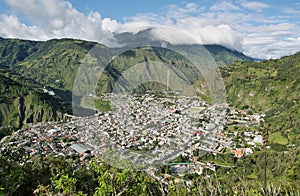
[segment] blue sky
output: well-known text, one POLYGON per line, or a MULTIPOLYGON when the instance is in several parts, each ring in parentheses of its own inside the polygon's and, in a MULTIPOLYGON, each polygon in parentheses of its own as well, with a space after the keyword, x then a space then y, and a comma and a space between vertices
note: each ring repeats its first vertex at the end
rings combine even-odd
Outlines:
POLYGON ((82 12, 87 13, 91 11, 89 10, 96 10, 100 12, 103 18, 104 17, 108 17, 119 20, 120 21, 124 20, 124 18, 136 15, 136 14, 143 13, 151 12, 156 13, 163 12, 166 6, 170 4, 174 4, 174 3, 178 4, 183 1, 173 0, 162 0, 164 1, 156 0, 152 1, 130 0, 117 0, 119 1, 113 0, 110 1, 106 0, 99 0, 101 1, 89 0, 85 1, 81 0, 71 0, 72 5, 82 12))
POLYGON ((294 53, 300 50, 300 3, 294 0, 253 1, 243 0, 204 0, 200 1, 158 0, 147 1, 135 0, 35 0, 1 0, 0 5, 0 36, 3 37, 36 40, 46 40, 54 38, 62 38, 66 37, 83 39, 95 41, 109 45, 114 45, 103 38, 110 37, 116 32, 136 32, 152 26, 157 26, 152 35, 158 39, 165 39, 174 44, 191 43, 204 44, 220 44, 241 51, 250 56, 258 58, 276 58, 294 53), (168 31, 164 28, 170 28, 186 32, 194 41, 188 41, 181 38, 180 34, 168 31))
MULTIPOLYGON (((103 17, 107 17, 115 19, 119 21, 123 21, 127 17, 133 16, 137 14, 144 13, 154 13, 158 14, 165 11, 168 7, 170 5, 174 4, 183 6, 188 3, 192 2, 206 7, 207 9, 214 5, 217 2, 223 2, 221 1, 205 0, 199 1, 191 0, 193 1, 170 0, 154 0, 150 1, 132 0, 95 0, 70 0, 70 1, 74 7, 82 12, 87 13, 91 11, 91 10, 98 11, 102 14, 103 17)), ((293 8, 300 1, 294 0, 287 0, 285 1, 279 0, 259 1, 269 5, 268 9, 264 9, 264 13, 269 16, 273 16, 280 15, 283 9, 287 7, 293 8)), ((230 1, 234 4, 239 4, 238 1, 230 1)), ((294 19, 294 22, 300 22, 300 21, 294 19)))

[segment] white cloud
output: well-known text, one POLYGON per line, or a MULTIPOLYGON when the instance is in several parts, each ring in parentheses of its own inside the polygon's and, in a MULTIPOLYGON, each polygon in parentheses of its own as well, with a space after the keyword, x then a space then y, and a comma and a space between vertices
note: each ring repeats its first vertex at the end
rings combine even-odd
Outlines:
MULTIPOLYGON (((82 13, 73 8, 72 4, 64 0, 5 0, 12 10, 11 14, 2 14, 0 17, 0 25, 5 28, 0 28, 0 36, 5 37, 14 37, 26 39, 43 40, 54 38, 62 38, 66 37, 77 38, 95 41, 106 44, 110 46, 115 45, 113 38, 113 33, 118 32, 131 32, 136 33, 141 30, 151 27, 156 27, 152 32, 153 36, 159 39, 163 39, 175 44, 191 44, 195 43, 202 44, 219 44, 242 51, 251 56, 261 58, 277 57, 295 52, 300 50, 299 38, 300 36, 300 28, 298 23, 286 22, 289 21, 288 15, 274 16, 268 16, 265 12, 260 12, 270 6, 266 4, 258 1, 248 1, 244 0, 234 1, 219 1, 210 7, 204 7, 195 3, 189 3, 178 5, 169 5, 164 13, 156 14, 152 13, 144 14, 139 14, 132 17, 128 17, 124 22, 117 21, 110 18, 102 18, 100 13, 96 12, 91 12, 87 14, 82 13), (30 23, 26 25, 19 18, 20 15, 25 16, 30 23)), ((298 13, 297 7, 291 8, 283 8, 283 13, 288 12, 294 15, 298 13)))
MULTIPOLYGON (((180 29, 187 32, 191 39, 186 39, 181 34, 171 33, 163 29, 153 31, 154 35, 160 39, 164 39, 172 43, 188 43, 219 44, 245 52, 247 55, 258 58, 274 58, 293 53, 300 50, 300 46, 298 42, 294 42, 285 39, 285 37, 300 36, 300 27, 296 24, 290 23, 276 17, 270 17, 257 12, 268 7, 268 5, 258 2, 251 3, 243 1, 240 6, 233 4, 229 1, 215 3, 206 13, 203 7, 198 6, 198 10, 195 14, 194 9, 190 15, 184 5, 180 10, 177 5, 172 5, 167 12, 154 18, 150 15, 132 18, 133 21, 143 21, 147 24, 158 24, 180 29), (243 6, 247 8, 247 12, 243 10, 243 6), (159 19, 159 23, 154 21, 159 19), (252 8, 256 10, 251 12, 252 8)), ((130 26, 129 22, 126 26, 130 26)))
POLYGON ((12 15, 1 15, 1 17, 0 26, 5 27, 0 29, 0 36, 6 37, 9 38, 20 38, 36 40, 36 39, 41 40, 47 39, 48 37, 47 33, 40 28, 36 26, 31 26, 29 27, 21 23, 17 17, 12 15))
POLYGON ((170 42, 172 44, 219 44, 227 47, 233 49, 240 49, 242 48, 240 44, 241 38, 239 33, 235 32, 227 25, 220 25, 216 26, 208 25, 207 26, 192 28, 194 29, 187 30, 188 26, 183 26, 180 28, 175 28, 175 26, 172 28, 156 28, 152 30, 154 37, 163 40, 170 42))
POLYGON ((110 19, 112 18, 106 18, 104 19, 103 19, 102 23, 102 27, 103 29, 108 31, 110 32, 114 32, 118 31, 120 27, 120 23, 119 23, 115 20, 110 19))
POLYGON ((255 1, 242 1, 241 4, 243 7, 251 10, 260 12, 264 10, 263 9, 270 7, 268 6, 270 5, 261 2, 255 1))
POLYGON ((48 27, 49 23, 45 25, 45 21, 51 21, 57 19, 65 20, 67 16, 67 15, 72 14, 77 14, 75 15, 81 14, 74 9, 73 9, 71 4, 69 2, 58 0, 21 0, 23 1, 15 0, 6 0, 7 4, 13 9, 17 12, 21 12, 23 14, 31 21, 38 25, 48 27))
POLYGON ((191 34, 184 30, 180 28, 168 27, 163 26, 161 27, 157 27, 151 30, 152 35, 157 39, 163 40, 175 45, 180 44, 189 44, 200 43, 203 41, 201 40, 196 40, 191 34))
POLYGON ((290 37, 299 34, 300 27, 294 24, 288 23, 278 23, 280 24, 264 25, 250 28, 251 32, 252 33, 248 33, 244 39, 242 45, 243 43, 244 50, 246 54, 259 58, 278 58, 278 57, 294 53, 300 50, 300 41, 295 38, 290 37))
MULTIPOLYGON (((242 38, 240 33, 232 28, 224 22, 222 20, 216 19, 216 14, 211 13, 211 15, 204 12, 204 8, 193 4, 188 4, 182 8, 180 8, 176 5, 171 5, 165 13, 161 15, 149 14, 141 14, 127 19, 126 23, 120 24, 118 28, 120 32, 125 32, 127 31, 135 33, 153 26, 156 28, 152 32, 154 37, 167 41, 173 44, 220 44, 230 48, 240 50, 242 49, 241 42, 242 38), (193 14, 188 14, 190 10, 193 14), (196 9, 198 13, 194 13, 196 9)), ((227 19, 225 16, 223 19, 227 19)), ((232 18, 228 19, 232 21, 232 18)))
POLYGON ((300 10, 295 9, 293 8, 287 7, 283 9, 284 13, 289 14, 300 15, 300 10))
POLYGON ((240 7, 237 6, 232 3, 233 2, 227 1, 221 1, 217 3, 216 3, 212 6, 210 7, 210 11, 239 11, 241 10, 240 7))
MULTIPOLYGON (((77 11, 77 10, 72 7, 71 3, 61 0, 25 0, 21 1, 17 0, 6 0, 7 4, 13 9, 16 14, 20 13, 26 17, 33 25, 25 25, 14 15, 2 15, 1 20, 1 25, 6 27, 0 29, 0 36, 7 37, 16 37, 26 39, 44 40, 54 38, 63 38, 68 37, 101 42, 102 39, 111 35, 108 29, 102 29, 102 19, 100 13, 96 12, 91 12, 86 15, 77 11)), ((106 19, 106 25, 108 20, 106 19)), ((110 44, 109 42, 104 44, 110 44)))
POLYGON ((299 51, 300 39, 295 38, 287 39, 277 39, 268 37, 264 38, 257 39, 257 38, 250 40, 252 39, 245 39, 245 42, 250 42, 244 46, 246 51, 245 54, 251 55, 257 58, 268 59, 272 58, 276 58, 292 54, 298 51, 299 51))
POLYGON ((290 15, 295 15, 293 16, 299 17, 300 13, 300 3, 298 2, 299 3, 294 3, 294 5, 285 7, 283 9, 283 13, 290 15))

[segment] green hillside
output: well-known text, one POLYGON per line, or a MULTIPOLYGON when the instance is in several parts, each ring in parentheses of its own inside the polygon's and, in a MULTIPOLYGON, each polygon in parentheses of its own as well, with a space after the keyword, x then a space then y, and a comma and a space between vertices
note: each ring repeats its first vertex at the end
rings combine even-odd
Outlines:
POLYGON ((16 65, 20 62, 24 61, 25 59, 36 51, 40 42, 23 40, 15 39, 5 39, 0 37, 0 67, 4 67, 8 68, 16 65))
POLYGON ((29 123, 34 123, 44 121, 55 121, 63 119, 63 114, 70 111, 70 105, 62 100, 57 96, 53 96, 43 92, 42 86, 33 81, 23 78, 18 74, 1 68, 0 79, 0 126, 10 126, 13 128, 21 128, 24 124, 29 123))
POLYGON ((209 51, 213 58, 219 66, 222 66, 230 64, 237 61, 253 61, 256 60, 252 58, 247 56, 240 52, 228 49, 228 48, 218 45, 204 45, 205 48, 209 51))
MULTIPOLYGON (((79 40, 69 39, 55 39, 44 42, 30 41, 15 39, 6 39, 0 38, 0 67, 11 69, 20 74, 24 77, 29 78, 40 83, 45 86, 50 86, 57 89, 69 91, 72 91, 74 79, 78 69, 83 60, 91 49, 96 45, 96 43, 79 40)), ((147 50, 143 49, 135 54, 134 59, 130 56, 132 52, 127 51, 119 56, 111 65, 116 71, 121 72, 127 69, 136 63, 140 63, 143 61, 159 61, 173 65, 177 65, 177 68, 187 63, 186 59, 179 56, 173 52, 156 47, 152 47, 147 50)), ((252 59, 236 51, 230 50, 222 46, 214 45, 206 45, 205 48, 210 52, 212 56, 219 65, 223 65, 237 61, 246 60, 250 60, 252 59)), ((197 45, 190 46, 186 45, 179 46, 184 50, 193 51, 203 50, 203 46, 197 45)), ((194 80, 195 78, 185 70, 181 69, 184 74, 187 74, 187 78, 194 80)), ((119 49, 107 49, 107 51, 118 51, 119 49)), ((98 44, 97 46, 105 49, 107 47, 98 44)), ((100 92, 104 92, 108 89, 101 88, 100 92)), ((113 72, 107 75, 114 75, 113 70, 108 70, 113 72)), ((96 61, 102 60, 97 57, 96 61)), ((133 49, 135 53, 138 49, 133 49)), ((103 83, 104 81, 99 81, 103 83)))
POLYGON ((51 40, 46 42, 30 41, 15 39, 6 39, 0 38, 0 58, 1 78, 0 85, 3 92, 1 96, 0 113, 0 127, 10 125, 17 128, 21 127, 25 123, 44 121, 52 121, 62 119, 64 113, 71 113, 71 94, 74 78, 81 61, 89 50, 94 47, 95 43, 78 40, 63 39, 59 40, 51 40), (54 91, 56 96, 52 96, 42 91, 43 87, 54 91), (62 103, 65 105, 62 107, 62 103))
POLYGON ((60 89, 71 91, 72 89, 74 78, 81 61, 88 52, 95 44, 95 43, 77 40, 62 39, 64 40, 52 40, 45 42, 40 42, 36 51, 21 62, 14 68, 18 71, 23 75, 34 80, 38 81, 44 85, 49 86, 60 89))
POLYGON ((252 111, 266 114, 265 120, 270 126, 272 134, 280 132, 285 140, 287 139, 290 143, 298 145, 300 144, 299 130, 300 124, 300 72, 300 53, 297 54, 289 56, 276 60, 270 60, 262 62, 238 62, 222 68, 222 74, 225 81, 228 99, 228 102, 239 108, 252 110, 252 111))
POLYGON ((126 51, 115 58, 108 65, 99 79, 97 90, 98 94, 112 91, 116 82, 122 77, 122 82, 119 87, 125 91, 127 91, 131 86, 136 84, 139 89, 144 91, 152 89, 153 90, 166 90, 167 86, 167 75, 169 72, 169 86, 180 89, 184 84, 188 85, 192 84, 202 76, 199 70, 186 58, 179 54, 167 49, 155 47, 144 47, 126 51))

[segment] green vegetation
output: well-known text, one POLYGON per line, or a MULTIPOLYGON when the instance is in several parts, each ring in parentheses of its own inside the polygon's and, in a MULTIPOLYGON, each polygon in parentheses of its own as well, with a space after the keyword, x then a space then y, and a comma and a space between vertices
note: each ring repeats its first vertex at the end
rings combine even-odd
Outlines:
POLYGON ((82 106, 99 110, 99 111, 106 112, 111 111, 112 109, 110 102, 111 101, 100 99, 102 98, 97 98, 86 96, 85 95, 82 99, 81 104, 82 106))
MULTIPOLYGON (((199 70, 183 56, 178 54, 171 50, 154 47, 144 47, 142 48, 138 48, 127 51, 113 59, 108 65, 100 77, 97 86, 96 92, 98 95, 104 93, 113 91, 115 84, 117 81, 119 85, 117 90, 126 91, 134 91, 137 93, 145 92, 148 90, 166 90, 168 83, 174 86, 179 87, 183 84, 191 84, 198 80, 202 76, 199 70), (168 69, 170 75, 169 77, 169 81, 167 81, 166 69, 168 69), (123 76, 123 80, 119 82, 120 76, 123 76), (183 73, 186 78, 181 78, 183 73), (142 81, 142 84, 138 83, 142 81)), ((173 91, 178 89, 169 89, 173 91)))
POLYGON ((289 144, 288 143, 288 139, 283 136, 282 135, 280 132, 276 132, 271 134, 270 133, 269 140, 271 143, 275 143, 285 145, 289 144))
POLYGON ((158 184, 150 178, 143 172, 127 170, 122 170, 114 168, 102 162, 98 162, 95 160, 87 165, 88 169, 85 165, 75 166, 71 162, 78 162, 80 157, 73 157, 66 160, 65 157, 45 157, 41 156, 35 158, 29 162, 22 164, 20 158, 24 152, 18 151, 20 152, 15 152, 13 157, 11 153, 5 154, 1 154, 0 159, 0 169, 1 173, 0 180, 0 190, 7 195, 31 195, 34 193, 38 195, 114 195, 124 193, 121 195, 143 195, 152 194, 156 195, 160 193, 160 188, 158 184))
POLYGON ((232 62, 243 61, 251 61, 255 60, 239 52, 230 50, 230 49, 224 47, 219 45, 204 45, 205 48, 209 51, 213 58, 219 66, 223 66, 226 65, 234 63, 232 62))
POLYGON ((45 86, 71 91, 75 75, 82 60, 88 52, 96 43, 78 40, 66 39, 62 39, 60 40, 56 39, 45 42, 29 41, 14 39, 0 39, 0 56, 2 60, 0 62, 0 67, 4 67, 10 69, 26 78, 28 78, 45 86))
MULTIPOLYGON (((236 125, 226 127, 226 132, 232 133, 237 132, 238 134, 232 140, 237 148, 244 148, 251 147, 254 152, 253 154, 245 155, 241 158, 235 158, 231 153, 229 149, 226 151, 216 156, 211 154, 207 154, 199 159, 202 161, 209 162, 217 164, 222 166, 217 168, 215 175, 220 179, 234 179, 239 178, 241 181, 236 183, 249 184, 257 183, 257 189, 262 188, 263 180, 263 174, 264 158, 262 145, 259 144, 255 147, 247 145, 243 133, 246 132, 253 132, 255 127, 255 131, 262 132, 262 127, 252 126, 254 127, 244 127, 236 125), (226 166, 228 167, 221 167, 226 166)), ((278 188, 280 187, 284 189, 296 189, 300 180, 299 176, 295 175, 295 170, 298 166, 300 162, 300 150, 299 146, 287 148, 287 145, 280 144, 272 142, 272 138, 282 138, 281 133, 274 133, 269 140, 269 145, 270 147, 267 151, 267 177, 269 185, 273 184, 273 187, 278 188)), ((232 135, 227 137, 234 137, 232 135)))
MULTIPOLYGON (((180 182, 174 182, 172 177, 168 186, 154 180, 142 171, 135 171, 128 169, 117 169, 101 161, 93 160, 89 163, 76 166, 72 162, 79 162, 79 157, 75 156, 71 157, 61 157, 42 156, 34 158, 29 162, 23 163, 22 156, 24 152, 20 151, 1 153, 0 160, 0 191, 7 195, 32 195, 33 193, 39 195, 140 195, 164 195, 168 190, 168 195, 217 195, 221 194, 230 195, 266 195, 262 188, 262 174, 261 170, 263 163, 263 152, 257 152, 250 156, 244 157, 240 159, 235 159, 229 154, 225 154, 221 156, 214 156, 209 154, 202 159, 217 163, 221 163, 227 167, 218 167, 216 172, 205 170, 204 175, 188 174, 183 179, 191 181, 190 185, 180 182), (228 165, 223 163, 228 161, 228 165)), ((299 147, 290 154, 281 152, 271 151, 269 153, 272 158, 268 162, 268 175, 269 179, 267 191, 267 195, 296 195, 300 194, 297 188, 299 181, 300 158, 299 147), (290 168, 290 162, 296 163, 290 168)), ((169 171, 169 166, 161 166, 161 172, 165 173, 169 171)))
MULTIPOLYGON (((299 172, 300 149, 299 148, 300 140, 299 136, 300 118, 299 102, 300 98, 300 83, 299 79, 300 73, 300 53, 282 58, 281 59, 258 62, 239 62, 220 68, 225 82, 228 102, 237 108, 246 110, 248 112, 265 113, 265 122, 268 126, 269 134, 268 143, 271 149, 268 149, 267 158, 268 164, 267 169, 267 176, 270 184, 275 188, 282 187, 280 194, 296 195, 300 193, 291 190, 298 190, 296 185, 300 180, 296 170, 299 172)), ((219 168, 215 174, 221 178, 229 180, 238 175, 241 183, 251 183, 258 180, 263 179, 262 173, 263 163, 263 153, 257 148, 255 153, 239 159, 233 160, 234 164, 230 171, 225 168, 219 168)), ((243 133, 245 131, 262 131, 258 128, 230 126, 226 131, 233 132, 235 131, 243 133)), ((222 162, 230 162, 232 155, 226 154, 215 156, 211 156, 204 158, 208 161, 212 159, 222 162)), ((256 186, 262 187, 260 184, 256 186)), ((269 195, 277 195, 273 193, 269 195)), ((249 195, 255 195, 254 193, 249 195)))
POLYGON ((300 123, 300 77, 300 53, 289 56, 276 60, 272 60, 260 62, 239 62, 226 66, 221 69, 223 77, 225 81, 227 94, 229 103, 240 109, 248 109, 254 112, 266 114, 265 120, 270 126, 270 141, 272 142, 286 145, 287 143, 296 145, 300 145, 299 131, 300 123))
MULTIPOLYGON (((46 42, 28 41, 16 39, 6 39, 0 38, 0 91, 1 95, 0 100, 0 127, 4 127, 3 130, 11 129, 6 127, 9 126, 16 128, 20 128, 26 123, 34 123, 42 121, 55 121, 63 119, 63 113, 72 113, 71 108, 71 91, 73 87, 73 83, 78 67, 88 51, 95 45, 95 43, 78 40, 65 39, 57 40, 51 40, 46 42), (43 92, 43 87, 50 91, 54 91, 55 97, 43 92)), ((1 131, 1 135, 5 132, 10 131, 1 131)))
POLYGON ((167 101, 165 102, 163 102, 163 106, 166 107, 174 106, 175 104, 173 102, 167 101))
POLYGON ((48 94, 43 92, 41 86, 30 80, 24 78, 18 74, 11 71, 5 69, 1 69, 0 78, 0 91, 1 95, 0 100, 0 126, 3 126, 1 133, 2 138, 5 134, 6 130, 12 130, 15 128, 21 128, 24 124, 29 123, 34 123, 42 121, 55 121, 63 119, 63 114, 69 111, 70 105, 62 100, 56 96, 52 96, 48 94))
MULTIPOLYGON (((229 153, 224 153, 217 156, 212 155, 208 154, 201 159, 203 161, 207 161, 220 164, 221 165, 230 166, 232 167, 221 167, 217 168, 216 175, 218 179, 228 180, 237 185, 239 184, 242 186, 246 184, 250 185, 256 182, 257 187, 252 189, 257 191, 262 188, 263 178, 263 174, 262 170, 263 166, 263 151, 257 151, 250 155, 243 157, 239 159, 235 158, 229 153)), ((284 194, 284 189, 298 190, 296 189, 298 182, 299 184, 300 178, 295 172, 300 169, 299 165, 300 161, 300 148, 291 149, 288 153, 286 152, 276 150, 271 148, 268 152, 268 161, 267 172, 268 182, 270 186, 271 184, 278 189, 280 187, 283 189, 281 194, 284 194)))
POLYGON ((99 111, 106 112, 111 111, 111 108, 110 101, 108 101, 100 99, 95 99, 95 105, 96 109, 101 110, 99 111))

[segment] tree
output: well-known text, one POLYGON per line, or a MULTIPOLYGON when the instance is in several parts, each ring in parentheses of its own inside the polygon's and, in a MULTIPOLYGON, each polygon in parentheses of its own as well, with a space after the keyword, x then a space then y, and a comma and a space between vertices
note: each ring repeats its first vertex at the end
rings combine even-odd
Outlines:
POLYGON ((74 194, 76 190, 76 185, 77 179, 70 177, 68 176, 70 175, 63 175, 57 180, 53 180, 52 183, 56 191, 57 190, 60 194, 62 190, 62 194, 64 195, 74 195, 74 194))

